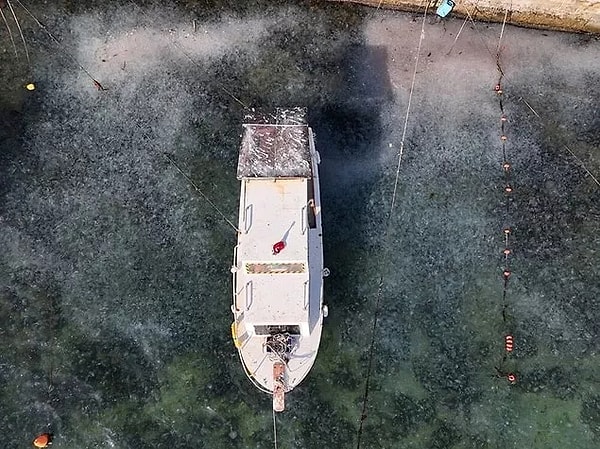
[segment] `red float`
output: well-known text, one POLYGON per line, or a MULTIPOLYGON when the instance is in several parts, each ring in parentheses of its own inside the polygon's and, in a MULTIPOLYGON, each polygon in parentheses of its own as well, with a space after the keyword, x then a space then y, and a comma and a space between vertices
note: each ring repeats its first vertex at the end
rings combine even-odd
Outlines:
POLYGON ((505 350, 508 352, 512 352, 514 348, 514 343, 513 336, 511 335, 506 335, 505 338, 505 350))

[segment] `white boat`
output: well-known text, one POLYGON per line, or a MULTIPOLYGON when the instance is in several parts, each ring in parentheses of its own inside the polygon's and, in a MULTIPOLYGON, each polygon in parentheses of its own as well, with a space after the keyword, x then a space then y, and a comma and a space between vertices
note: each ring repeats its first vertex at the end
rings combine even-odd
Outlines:
POLYGON ((320 158, 315 148, 312 130, 305 122, 306 111, 302 108, 278 110, 275 115, 246 117, 239 156, 237 176, 241 183, 238 235, 233 261, 233 311, 232 335, 244 369, 248 377, 257 388, 273 396, 273 409, 281 412, 284 408, 284 396, 306 377, 315 361, 318 351, 326 308, 323 304, 323 277, 328 273, 323 264, 321 208, 318 169, 320 158))

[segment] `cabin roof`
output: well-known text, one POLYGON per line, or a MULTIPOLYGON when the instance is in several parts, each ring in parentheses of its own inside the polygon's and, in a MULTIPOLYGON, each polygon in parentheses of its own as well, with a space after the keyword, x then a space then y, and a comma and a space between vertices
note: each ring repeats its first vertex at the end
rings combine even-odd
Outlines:
POLYGON ((268 115, 254 114, 246 116, 239 156, 237 174, 238 179, 247 178, 262 178, 311 177, 311 159, 309 139, 309 132, 305 117, 307 111, 303 108, 295 108, 291 109, 277 109, 276 114, 268 115))

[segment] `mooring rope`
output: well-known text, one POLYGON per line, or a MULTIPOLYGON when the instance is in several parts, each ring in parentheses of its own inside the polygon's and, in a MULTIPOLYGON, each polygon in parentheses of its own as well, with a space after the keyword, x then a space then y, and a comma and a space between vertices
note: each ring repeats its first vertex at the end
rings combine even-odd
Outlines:
POLYGON ((278 449, 277 433, 276 422, 276 416, 274 408, 273 410, 272 408, 273 425, 274 443, 274 449, 278 449))
POLYGON ((12 31, 1 7, 0 10, 0 14, 2 18, 9 36, 9 38, 12 44, 13 49, 15 53, 15 57, 17 57, 18 59, 19 54, 16 45, 12 32, 12 31))
POLYGON ((498 58, 499 58, 501 49, 501 44, 507 20, 509 11, 509 7, 505 8, 505 12, 502 25, 499 39, 496 53, 498 58))
POLYGON ((575 155, 575 153, 566 145, 564 145, 565 148, 582 167, 588 174, 598 186, 600 186, 600 182, 599 181, 590 171, 579 157, 575 155))
POLYGON ((169 155, 165 153, 164 155, 166 158, 173 166, 188 182, 220 215, 237 233, 242 233, 224 214, 212 200, 205 194, 202 191, 198 186, 179 166, 169 155))
POLYGON ((395 205, 401 162, 403 154, 408 123, 414 89, 422 44, 425 32, 425 23, 428 7, 427 5, 424 12, 419 42, 418 44, 414 68, 412 80, 409 95, 400 145, 396 174, 390 210, 390 217, 395 205))
MULTIPOLYGON (((417 51, 413 73, 402 133, 395 176, 394 185, 386 229, 384 241, 390 240, 391 231, 392 214, 395 207, 400 170, 404 148, 410 113, 413 94, 416 81, 420 52, 425 33, 425 25, 429 5, 427 4, 425 8, 422 21, 421 30, 417 51)), ((375 309, 371 331, 371 336, 368 355, 367 370, 362 403, 362 407, 357 435, 357 443, 356 448, 360 449, 364 423, 367 417, 368 400, 370 389, 370 382, 372 374, 377 332, 385 279, 383 274, 381 274, 378 285, 375 303, 375 309)), ((384 249, 387 252, 390 245, 385 244, 384 249)), ((386 259, 383 256, 381 260, 386 259)))
MULTIPOLYGON (((217 82, 219 88, 235 101, 239 104, 246 110, 253 110, 243 102, 237 97, 221 83, 217 82)), ((181 47, 181 45, 174 41, 171 41, 172 45, 178 49, 192 64, 199 68, 203 68, 181 47)))
MULTIPOLYGON (((23 32, 18 19, 15 12, 10 0, 7 0, 6 3, 10 10, 20 35, 23 44, 28 65, 31 70, 31 65, 29 53, 26 41, 24 37, 23 32)), ((13 37, 3 13, 2 14, 5 22, 12 42, 15 49, 16 54, 16 48, 13 37)), ((16 0, 19 4, 21 3, 17 0, 16 0)))
POLYGON ((26 7, 23 4, 20 0, 14 0, 38 25, 57 45, 59 49, 65 55, 73 61, 84 73, 88 77, 92 80, 95 86, 99 90, 106 90, 78 60, 70 53, 65 49, 65 47, 47 27, 26 7))

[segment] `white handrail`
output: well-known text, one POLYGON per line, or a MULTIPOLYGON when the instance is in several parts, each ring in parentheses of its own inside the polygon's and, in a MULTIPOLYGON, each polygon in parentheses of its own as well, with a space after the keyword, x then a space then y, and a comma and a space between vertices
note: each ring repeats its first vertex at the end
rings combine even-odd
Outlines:
POLYGON ((310 302, 309 287, 309 280, 308 280, 304 282, 304 309, 305 311, 308 307, 310 302))
POLYGON ((246 283, 245 287, 245 297, 246 301, 245 306, 245 310, 247 311, 249 310, 253 300, 252 293, 252 282, 251 280, 246 283))
POLYGON ((237 292, 237 271, 239 268, 237 262, 237 253, 239 244, 234 247, 233 256, 233 261, 231 270, 233 281, 232 279, 233 286, 232 284, 233 307, 235 311, 239 311, 237 304, 237 296, 239 292, 237 292))
POLYGON ((253 211, 253 206, 254 205, 250 204, 245 207, 244 212, 244 232, 247 233, 250 229, 252 225, 253 211))
POLYGON ((303 205, 301 212, 301 231, 303 235, 304 235, 308 227, 308 218, 307 213, 308 215, 308 210, 307 205, 303 205))

